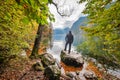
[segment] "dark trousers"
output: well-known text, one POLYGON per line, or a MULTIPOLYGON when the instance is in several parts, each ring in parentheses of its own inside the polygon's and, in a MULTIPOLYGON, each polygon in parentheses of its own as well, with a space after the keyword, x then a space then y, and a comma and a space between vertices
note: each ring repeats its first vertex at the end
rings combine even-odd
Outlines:
POLYGON ((71 44, 73 43, 69 42, 66 42, 65 47, 64 51, 65 50, 66 52, 67 46, 69 43, 69 48, 68 53, 70 53, 71 49, 71 44))

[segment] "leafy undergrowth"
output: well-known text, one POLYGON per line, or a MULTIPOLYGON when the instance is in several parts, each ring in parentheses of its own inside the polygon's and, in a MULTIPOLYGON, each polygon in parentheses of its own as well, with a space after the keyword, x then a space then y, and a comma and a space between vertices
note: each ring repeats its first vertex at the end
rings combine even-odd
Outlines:
POLYGON ((120 80, 120 79, 119 79, 112 75, 108 74, 104 74, 103 80, 120 80))
POLYGON ((32 66, 36 61, 40 61, 40 59, 37 59, 31 60, 27 58, 19 57, 14 58, 16 59, 11 59, 8 63, 4 64, 1 64, 0 67, 0 80, 31 80, 36 79, 43 80, 44 76, 42 71, 34 71, 34 68, 33 70, 32 66))
MULTIPOLYGON (((102 78, 102 74, 98 69, 95 65, 94 67, 94 64, 91 62, 87 64, 89 65, 86 67, 86 70, 90 70, 94 72, 95 72, 96 75, 100 78, 102 78)), ((69 72, 73 71, 71 72, 81 71, 83 67, 78 67, 78 68, 70 66, 65 65, 62 61, 61 64, 64 69, 66 73, 68 71, 69 72)))
POLYGON ((120 80, 120 79, 119 79, 114 76, 107 73, 104 73, 104 69, 103 71, 99 71, 99 69, 95 66, 93 62, 89 62, 87 68, 85 69, 90 70, 94 72, 95 72, 95 73, 98 77, 100 80, 120 80))
POLYGON ((96 66, 91 62, 89 62, 87 68, 85 69, 90 70, 94 72, 95 72, 95 73, 99 78, 103 78, 102 73, 103 72, 100 72, 96 66))
MULTIPOLYGON (((109 74, 104 73, 104 71, 99 71, 99 69, 95 66, 93 62, 88 62, 86 69, 87 70, 93 71, 97 76, 100 80, 120 80, 120 79, 117 78, 109 74)), ((83 67, 79 67, 77 68, 65 65, 62 61, 60 64, 61 64, 65 71, 66 72, 72 72, 81 71, 83 67)))
POLYGON ((77 68, 72 66, 68 66, 63 63, 63 62, 59 63, 61 64, 65 71, 66 72, 72 72, 81 71, 83 67, 77 67, 77 68))

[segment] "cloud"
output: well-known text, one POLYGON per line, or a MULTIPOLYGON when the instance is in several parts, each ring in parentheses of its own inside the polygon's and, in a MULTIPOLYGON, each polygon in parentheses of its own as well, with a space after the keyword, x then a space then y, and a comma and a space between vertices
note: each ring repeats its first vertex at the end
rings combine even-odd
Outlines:
POLYGON ((53 24, 53 29, 60 28, 62 29, 67 27, 71 27, 76 20, 81 16, 83 16, 83 14, 81 13, 85 7, 85 4, 87 3, 80 4, 76 3, 80 0, 52 0, 57 4, 58 8, 58 11, 62 14, 69 15, 71 16, 60 16, 57 12, 56 7, 52 4, 49 5, 50 12, 54 15, 55 19, 55 22, 51 24, 53 24))

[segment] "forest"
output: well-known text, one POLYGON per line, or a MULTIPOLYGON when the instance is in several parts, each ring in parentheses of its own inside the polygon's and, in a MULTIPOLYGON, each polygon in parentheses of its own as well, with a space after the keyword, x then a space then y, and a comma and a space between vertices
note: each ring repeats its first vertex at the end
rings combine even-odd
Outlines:
MULTIPOLYGON (((78 51, 83 51, 83 54, 88 55, 97 59, 100 61, 102 62, 100 63, 108 64, 108 66, 115 66, 119 68, 120 64, 120 49, 119 51, 120 45, 120 15, 119 17, 120 9, 119 0, 114 1, 110 0, 102 1, 103 0, 99 1, 90 0, 87 4, 86 8, 83 12, 83 13, 88 14, 89 22, 87 27, 83 27, 83 25, 81 28, 84 32, 85 37, 85 41, 80 45, 78 47, 78 51)), ((88 0, 82 0, 79 2, 83 2, 88 0)))
MULTIPOLYGON (((55 20, 54 16, 50 11, 48 5, 51 4, 55 5, 58 13, 61 16, 65 16, 67 15, 62 15, 59 11, 57 6, 54 0, 1 0, 0 3, 0 57, 0 80, 73 80, 69 78, 69 77, 65 75, 60 75, 62 74, 56 67, 52 66, 56 71, 55 70, 52 74, 52 78, 50 74, 47 78, 44 78, 45 73, 43 73, 49 69, 48 63, 49 65, 54 64, 55 60, 50 56, 50 54, 47 55, 47 50, 49 48, 51 48, 51 42, 53 33, 53 29, 52 28, 51 23, 56 21, 55 20), (44 57, 46 55, 51 59, 47 61, 44 57), (42 59, 43 60, 43 64, 41 64, 42 59), (32 70, 34 66, 35 70, 32 70), (40 66, 41 67, 36 67, 36 66, 40 66), (46 69, 46 65, 48 66, 46 69), (63 78, 60 77, 62 76, 63 78)), ((87 15, 88 21, 86 26, 80 26, 80 28, 84 33, 83 35, 85 39, 77 46, 74 46, 77 48, 77 52, 81 52, 82 56, 86 58, 87 57, 96 59, 99 63, 103 65, 105 69, 112 68, 112 70, 116 69, 120 69, 120 1, 118 0, 98 0, 100 1, 94 0, 79 0, 79 4, 86 2, 84 3, 86 3, 84 11, 82 13, 86 15, 87 15)), ((119 80, 119 79, 115 77, 111 77, 111 75, 103 76, 102 72, 98 71, 94 64, 90 62, 89 68, 94 68, 94 72, 96 73, 98 77, 95 77, 91 79, 94 80, 119 80)), ((66 71, 65 73, 67 73, 67 69, 69 71, 76 71, 76 76, 78 71, 82 69, 80 68, 76 68, 70 67, 68 68, 67 67, 61 60, 59 64, 63 67, 67 68, 66 71)), ((75 78, 74 80, 83 80, 85 79, 81 79, 75 78)), ((47 76, 47 71, 46 74, 47 76)))

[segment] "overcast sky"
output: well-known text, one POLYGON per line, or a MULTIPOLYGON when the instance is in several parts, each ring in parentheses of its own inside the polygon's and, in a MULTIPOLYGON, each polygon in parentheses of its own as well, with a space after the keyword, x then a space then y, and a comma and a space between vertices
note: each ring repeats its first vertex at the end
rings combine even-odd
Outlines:
POLYGON ((55 18, 55 22, 53 24, 53 29, 60 28, 62 29, 66 27, 71 27, 74 22, 81 16, 83 16, 83 14, 81 13, 85 7, 85 3, 81 4, 78 4, 78 1, 80 0, 53 0, 55 4, 56 3, 57 4, 59 12, 62 14, 67 15, 71 15, 69 16, 63 17, 58 14, 56 8, 53 4, 49 5, 50 11, 54 16, 55 18))

